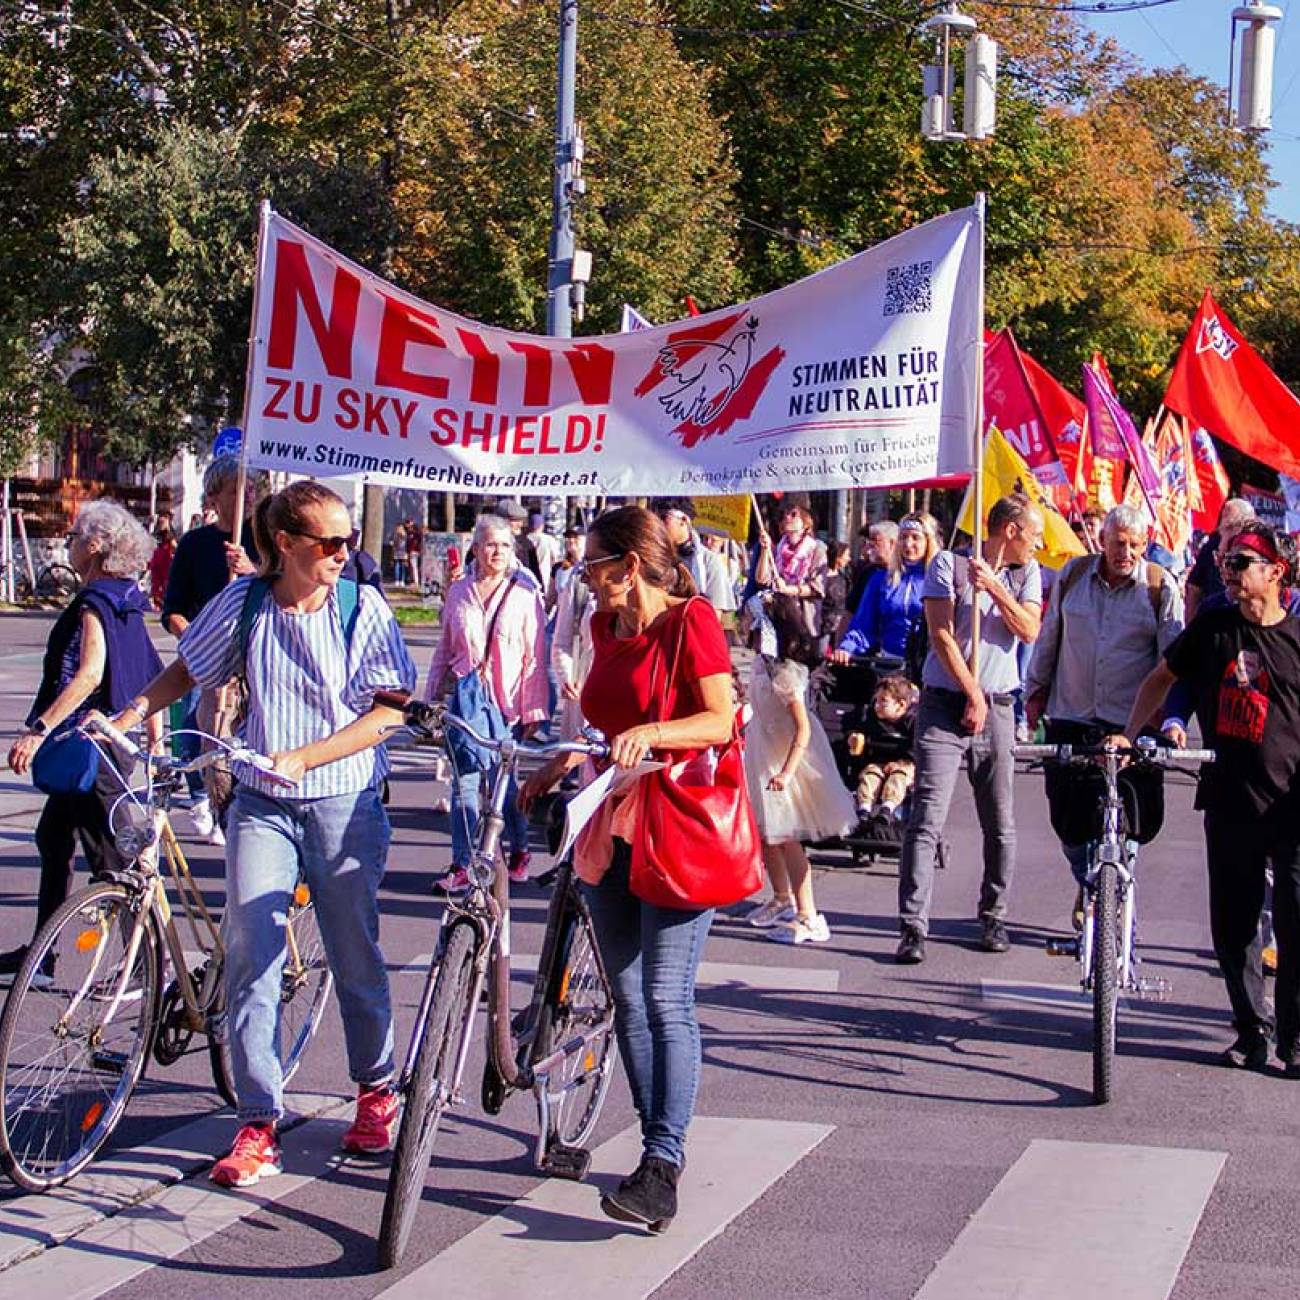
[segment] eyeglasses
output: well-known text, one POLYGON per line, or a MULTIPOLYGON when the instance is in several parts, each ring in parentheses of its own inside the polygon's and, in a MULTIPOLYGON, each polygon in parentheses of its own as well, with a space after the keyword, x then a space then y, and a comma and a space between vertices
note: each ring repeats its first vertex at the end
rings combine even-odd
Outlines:
POLYGON ((327 556, 334 555, 345 549, 357 549, 360 535, 358 530, 353 530, 349 535, 324 537, 304 532, 294 530, 293 535, 305 538, 315 543, 319 555, 323 558, 327 556))
POLYGON ((1254 556, 1241 553, 1228 555, 1222 562, 1222 567, 1229 572, 1239 574, 1244 573, 1252 564, 1270 564, 1275 562, 1264 557, 1254 556))
POLYGON ((596 566, 625 558, 624 554, 619 551, 610 555, 590 558, 586 558, 573 567, 577 577, 584 578, 590 569, 596 566))

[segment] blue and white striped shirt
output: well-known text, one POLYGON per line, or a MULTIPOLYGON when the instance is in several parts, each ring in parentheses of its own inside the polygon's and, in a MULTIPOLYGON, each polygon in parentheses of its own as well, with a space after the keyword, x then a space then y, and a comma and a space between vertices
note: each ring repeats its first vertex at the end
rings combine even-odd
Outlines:
MULTIPOLYGON (((281 609, 269 591, 249 634, 247 658, 249 709, 240 737, 249 748, 267 754, 292 750, 335 734, 369 710, 376 689, 414 690, 416 670, 391 611, 379 591, 361 583, 356 624, 350 646, 345 646, 335 590, 318 612, 294 613, 281 609)), ((195 683, 206 689, 220 687, 240 672, 238 636, 241 613, 251 577, 234 581, 207 604, 182 636, 177 649, 195 683)), ((388 771, 387 755, 382 745, 308 771, 299 786, 292 790, 243 765, 235 765, 240 783, 269 796, 305 800, 354 792, 376 785, 388 771)))

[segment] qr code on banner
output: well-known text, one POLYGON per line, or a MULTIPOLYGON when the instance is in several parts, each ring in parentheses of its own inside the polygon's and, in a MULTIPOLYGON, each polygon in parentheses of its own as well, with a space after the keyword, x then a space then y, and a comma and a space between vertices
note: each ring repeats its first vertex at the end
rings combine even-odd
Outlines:
POLYGON ((883 312, 885 316, 930 312, 932 304, 931 283, 933 263, 926 261, 908 265, 888 268, 883 312))

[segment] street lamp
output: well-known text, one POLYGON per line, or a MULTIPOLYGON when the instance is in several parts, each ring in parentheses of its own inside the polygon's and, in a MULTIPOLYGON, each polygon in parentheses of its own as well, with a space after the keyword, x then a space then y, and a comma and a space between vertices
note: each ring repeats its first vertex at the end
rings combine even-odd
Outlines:
POLYGON ((996 109, 997 42, 976 31, 976 21, 960 11, 955 1, 923 25, 935 35, 935 62, 923 68, 922 135, 928 140, 951 141, 988 138, 994 133, 996 109), (963 39, 962 130, 955 129, 956 78, 955 45, 963 39))
POLYGON ((1262 0, 1249 0, 1232 11, 1228 95, 1229 126, 1244 132, 1261 133, 1271 129, 1271 107, 1276 34, 1273 26, 1283 18, 1283 9, 1262 0), (1235 60, 1235 50, 1239 24, 1243 26, 1239 72, 1235 60), (1233 101, 1234 71, 1237 76, 1238 99, 1235 107, 1233 101))

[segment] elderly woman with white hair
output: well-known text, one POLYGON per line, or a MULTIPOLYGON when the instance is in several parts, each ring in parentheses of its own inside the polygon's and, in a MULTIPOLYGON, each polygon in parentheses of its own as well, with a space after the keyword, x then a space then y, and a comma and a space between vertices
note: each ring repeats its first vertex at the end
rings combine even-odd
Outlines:
MULTIPOLYGON (((426 699, 448 698, 451 707, 484 734, 509 728, 518 737, 531 735, 548 717, 548 687, 544 608, 535 583, 521 579, 516 563, 514 533, 508 521, 497 515, 482 515, 477 522, 473 540, 474 572, 450 584, 441 617, 441 636, 431 664, 426 690, 426 699)), ((478 819, 480 786, 486 777, 490 788, 492 769, 479 767, 468 747, 452 748, 459 768, 452 787, 451 819, 453 858, 451 866, 434 884, 449 895, 468 889, 467 873, 478 819)), ((517 807, 513 786, 508 794, 505 812, 505 837, 510 850, 507 868, 513 881, 527 880, 529 862, 527 817, 517 807)))
MULTIPOLYGON (((83 507, 67 537, 69 558, 84 587, 55 623, 47 643, 40 686, 26 720, 26 730, 11 746, 7 764, 19 776, 30 772, 42 746, 59 741, 90 709, 118 712, 163 666, 148 636, 144 619, 151 606, 137 583, 150 558, 154 543, 142 525, 121 505, 98 500, 83 507)), ((35 832, 41 871, 36 923, 37 931, 69 895, 77 838, 93 874, 122 866, 109 821, 106 796, 112 796, 111 776, 102 772, 87 790, 68 771, 44 774, 39 763, 33 777, 48 796, 35 832)), ((25 946, 0 955, 0 979, 12 980, 26 953, 25 946)))

